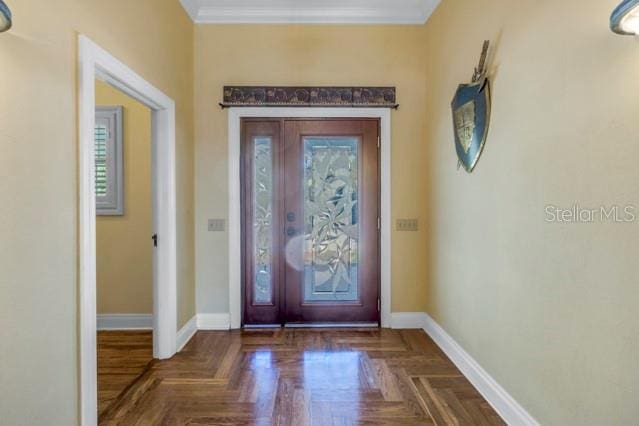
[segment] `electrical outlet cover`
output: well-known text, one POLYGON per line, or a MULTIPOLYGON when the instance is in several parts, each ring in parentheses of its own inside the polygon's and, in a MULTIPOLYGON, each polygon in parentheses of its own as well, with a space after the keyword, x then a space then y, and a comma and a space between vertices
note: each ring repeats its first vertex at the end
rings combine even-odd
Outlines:
POLYGON ((396 230, 399 231, 418 231, 418 219, 397 219, 396 224, 396 230))
POLYGON ((209 219, 208 222, 208 231, 211 232, 224 232, 225 230, 225 220, 223 219, 209 219))

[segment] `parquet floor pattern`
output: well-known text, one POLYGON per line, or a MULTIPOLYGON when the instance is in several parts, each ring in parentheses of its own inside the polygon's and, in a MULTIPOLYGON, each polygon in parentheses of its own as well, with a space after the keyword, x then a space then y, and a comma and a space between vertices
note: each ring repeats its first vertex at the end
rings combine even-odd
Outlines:
POLYGON ((97 331, 97 351, 98 357, 97 361, 98 373, 98 415, 102 414, 117 398, 123 392, 137 380, 144 372, 147 366, 152 360, 152 331, 97 331))
POLYGON ((144 374, 102 414, 99 422, 104 425, 429 425, 491 425, 504 424, 490 406, 422 330, 355 329, 345 330, 315 329, 278 329, 222 332, 199 331, 182 351, 169 360, 153 362, 144 374))

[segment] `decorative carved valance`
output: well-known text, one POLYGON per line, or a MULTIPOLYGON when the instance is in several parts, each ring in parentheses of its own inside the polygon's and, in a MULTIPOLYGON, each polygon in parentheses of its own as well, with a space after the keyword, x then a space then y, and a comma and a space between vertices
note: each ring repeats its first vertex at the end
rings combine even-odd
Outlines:
POLYGON ((266 86, 225 86, 223 102, 219 104, 222 108, 233 107, 381 107, 398 109, 395 87, 288 87, 266 86))

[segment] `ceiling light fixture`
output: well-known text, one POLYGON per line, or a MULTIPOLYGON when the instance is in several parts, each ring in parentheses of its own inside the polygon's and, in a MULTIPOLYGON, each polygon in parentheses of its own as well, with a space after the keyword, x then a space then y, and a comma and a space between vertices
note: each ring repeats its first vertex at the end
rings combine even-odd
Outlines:
POLYGON ((10 10, 3 0, 0 0, 0 32, 4 32, 10 29, 12 25, 12 15, 10 10))
POLYGON ((613 32, 624 35, 635 35, 639 34, 639 0, 623 0, 612 13, 610 20, 610 27, 613 32))

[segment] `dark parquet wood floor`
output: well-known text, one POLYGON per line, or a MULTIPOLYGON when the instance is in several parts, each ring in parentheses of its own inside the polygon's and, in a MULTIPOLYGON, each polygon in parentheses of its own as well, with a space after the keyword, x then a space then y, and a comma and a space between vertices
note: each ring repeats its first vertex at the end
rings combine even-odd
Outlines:
POLYGON ((97 336, 97 351, 98 357, 97 361, 98 373, 98 412, 99 416, 131 385, 143 374, 152 359, 152 331, 98 331, 97 336))
POLYGON ((140 378, 111 404, 99 419, 103 425, 404 425, 491 425, 504 424, 491 407, 429 338, 420 330, 359 329, 347 330, 306 329, 264 330, 220 332, 199 331, 182 351, 169 360, 153 362, 140 378))

